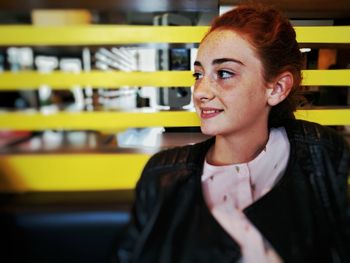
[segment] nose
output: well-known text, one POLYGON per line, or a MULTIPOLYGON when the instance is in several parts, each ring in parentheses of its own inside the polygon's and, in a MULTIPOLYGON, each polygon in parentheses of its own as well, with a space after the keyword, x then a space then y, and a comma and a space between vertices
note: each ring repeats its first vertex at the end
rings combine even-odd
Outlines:
POLYGON ((204 102, 212 100, 215 96, 214 92, 213 91, 213 83, 211 83, 210 79, 204 76, 204 77, 195 83, 193 92, 194 100, 202 102, 204 102))

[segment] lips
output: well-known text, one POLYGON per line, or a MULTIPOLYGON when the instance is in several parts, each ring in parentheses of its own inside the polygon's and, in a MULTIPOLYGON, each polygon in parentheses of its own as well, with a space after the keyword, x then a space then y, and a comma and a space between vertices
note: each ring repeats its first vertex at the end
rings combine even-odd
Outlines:
POLYGON ((215 108, 201 108, 201 118, 206 119, 212 118, 218 115, 222 112, 223 112, 223 110, 215 108))

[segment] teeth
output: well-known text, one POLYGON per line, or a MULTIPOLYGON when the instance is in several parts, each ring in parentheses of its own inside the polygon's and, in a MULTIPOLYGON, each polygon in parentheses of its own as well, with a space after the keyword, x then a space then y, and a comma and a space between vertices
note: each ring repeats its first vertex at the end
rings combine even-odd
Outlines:
POLYGON ((203 113, 206 114, 210 114, 215 113, 220 111, 218 110, 203 110, 203 113))

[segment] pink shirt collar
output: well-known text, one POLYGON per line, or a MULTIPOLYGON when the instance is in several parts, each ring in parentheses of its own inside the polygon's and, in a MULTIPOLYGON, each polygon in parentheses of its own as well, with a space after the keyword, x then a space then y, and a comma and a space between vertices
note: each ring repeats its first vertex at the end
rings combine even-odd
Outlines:
POLYGON ((290 146, 286 132, 284 128, 279 128, 270 130, 269 139, 265 150, 260 153, 255 159, 247 163, 236 164, 221 166, 215 166, 208 164, 205 160, 202 178, 202 185, 203 195, 207 205, 212 214, 227 233, 239 244, 242 254, 241 263, 253 263, 257 262, 266 263, 281 263, 282 260, 261 234, 249 220, 242 211, 245 208, 267 193, 283 175, 286 169, 290 152, 290 146))

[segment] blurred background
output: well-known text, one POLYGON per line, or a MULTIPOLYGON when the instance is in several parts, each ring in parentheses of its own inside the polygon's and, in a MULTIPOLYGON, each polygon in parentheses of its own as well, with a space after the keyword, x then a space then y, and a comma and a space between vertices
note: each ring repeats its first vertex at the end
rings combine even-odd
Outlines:
MULTIPOLYGON (((111 259, 120 233, 129 217, 130 204, 133 199, 133 189, 145 163, 152 154, 164 148, 193 143, 206 139, 199 131, 191 97, 192 78, 191 73, 199 42, 214 17, 234 7, 240 1, 232 0, 84 0, 48 0, 6 1, 0 0, 0 217, 1 241, 6 244, 0 254, 10 262, 30 261, 43 262, 106 262, 111 259)), ((277 6, 290 18, 296 29, 305 65, 303 86, 300 93, 305 97, 296 117, 321 123, 337 130, 350 142, 350 4, 347 0, 260 0, 277 6)))

